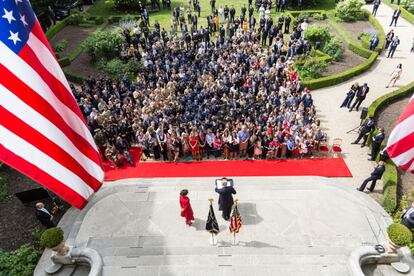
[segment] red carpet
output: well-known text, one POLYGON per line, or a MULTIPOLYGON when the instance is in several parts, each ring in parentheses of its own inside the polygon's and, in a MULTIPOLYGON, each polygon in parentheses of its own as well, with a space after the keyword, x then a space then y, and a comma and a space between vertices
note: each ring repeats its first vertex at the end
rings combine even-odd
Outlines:
POLYGON ((314 158, 312 159, 296 159, 267 161, 263 160, 249 161, 240 160, 228 161, 181 162, 177 163, 171 162, 140 162, 134 167, 128 166, 118 169, 113 169, 106 171, 105 180, 110 181, 129 178, 151 178, 174 177, 212 177, 235 176, 313 176, 336 177, 351 177, 352 175, 343 159, 341 158, 314 158))

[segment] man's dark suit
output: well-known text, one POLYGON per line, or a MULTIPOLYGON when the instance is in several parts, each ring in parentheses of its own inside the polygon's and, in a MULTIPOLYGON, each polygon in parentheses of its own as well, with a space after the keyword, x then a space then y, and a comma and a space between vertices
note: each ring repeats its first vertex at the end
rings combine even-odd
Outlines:
POLYGON ((356 94, 356 99, 354 103, 350 109, 349 111, 352 111, 355 106, 357 112, 361 104, 366 97, 369 91, 369 87, 364 85, 360 87, 356 94))
POLYGON ((396 26, 398 19, 401 13, 401 10, 400 9, 396 9, 396 11, 395 9, 392 16, 392 20, 389 26, 391 26, 394 22, 394 26, 396 26))
POLYGON ((358 138, 351 144, 358 144, 361 139, 363 139, 363 143, 362 143, 361 147, 364 147, 366 143, 368 136, 375 128, 375 122, 373 119, 369 118, 368 118, 361 127, 360 130, 358 138))
POLYGON ((371 176, 363 181, 362 185, 357 189, 360 191, 364 191, 364 190, 366 186, 369 181, 372 181, 372 183, 369 189, 370 192, 374 192, 373 191, 375 187, 376 183, 377 180, 381 179, 382 176, 385 170, 385 166, 383 165, 378 165, 371 174, 371 176))
POLYGON ((215 191, 219 194, 219 198, 218 202, 219 206, 219 210, 222 210, 222 215, 225 220, 229 219, 233 203, 234 203, 232 194, 236 194, 236 192, 234 188, 230 186, 227 186, 220 189, 216 188, 215 191))
POLYGON ((51 215, 41 210, 37 209, 36 210, 36 216, 41 223, 47 228, 51 228, 56 226, 54 224, 51 220, 51 215))

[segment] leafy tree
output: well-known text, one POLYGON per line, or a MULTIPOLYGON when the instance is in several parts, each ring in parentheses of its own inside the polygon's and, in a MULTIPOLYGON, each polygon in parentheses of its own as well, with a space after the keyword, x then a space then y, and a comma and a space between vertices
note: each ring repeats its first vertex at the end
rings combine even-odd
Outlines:
POLYGON ((336 15, 339 19, 343 21, 350 22, 359 20, 363 20, 367 19, 367 15, 362 9, 363 4, 364 6, 364 2, 360 0, 346 0, 339 2, 336 7, 336 15))
POLYGON ((341 42, 338 38, 334 37, 329 42, 325 44, 322 50, 325 53, 331 56, 334 60, 338 60, 342 55, 343 54, 343 50, 341 42))
POLYGON ((87 38, 82 44, 83 49, 89 54, 94 61, 98 60, 103 59, 107 61, 117 57, 121 50, 124 39, 120 33, 111 31, 97 31, 87 38))
POLYGON ((141 67, 141 63, 135 61, 131 59, 127 62, 124 62, 118 58, 114 58, 108 62, 104 60, 101 59, 97 64, 98 71, 99 70, 104 72, 113 78, 119 79, 125 76, 126 75, 129 79, 135 78, 141 67))
POLYGON ((316 25, 309 25, 305 32, 305 38, 313 45, 315 45, 318 41, 320 44, 322 48, 331 38, 331 33, 328 27, 324 25, 314 24, 316 25))
POLYGON ((298 71, 301 78, 301 79, 306 80, 316 79, 321 77, 322 71, 323 73, 326 69, 328 65, 326 62, 322 61, 318 61, 314 59, 311 59, 302 64, 295 64, 296 68, 298 71))

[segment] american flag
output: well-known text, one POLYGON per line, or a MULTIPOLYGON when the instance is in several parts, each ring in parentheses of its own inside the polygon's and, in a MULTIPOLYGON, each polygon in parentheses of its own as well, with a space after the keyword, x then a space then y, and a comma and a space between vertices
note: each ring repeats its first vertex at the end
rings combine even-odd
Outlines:
POLYGON ((403 170, 408 172, 414 173, 414 94, 402 113, 395 126, 391 133, 387 143, 387 152, 392 161, 403 170))
POLYGON ((231 233, 238 233, 242 225, 242 220, 239 212, 238 211, 237 203, 235 201, 232 212, 230 220, 231 220, 230 224, 229 229, 231 233))
POLYGON ((98 150, 90 133, 65 77, 44 34, 28 0, 0 0, 0 156, 0 160, 30 177, 77 208, 81 208, 86 204, 89 197, 101 187, 104 175, 98 150))

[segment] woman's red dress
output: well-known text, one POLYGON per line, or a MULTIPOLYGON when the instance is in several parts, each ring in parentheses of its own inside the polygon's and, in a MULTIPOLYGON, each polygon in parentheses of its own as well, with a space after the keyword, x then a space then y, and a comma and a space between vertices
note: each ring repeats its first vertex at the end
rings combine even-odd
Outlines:
POLYGON ((190 203, 190 199, 188 197, 184 196, 180 196, 181 215, 183 217, 185 217, 187 225, 188 224, 190 224, 193 219, 194 221, 194 216, 192 208, 190 203))
POLYGON ((192 137, 191 137, 189 141, 191 148, 192 153, 194 154, 199 152, 200 151, 199 144, 199 138, 196 136, 192 137))

